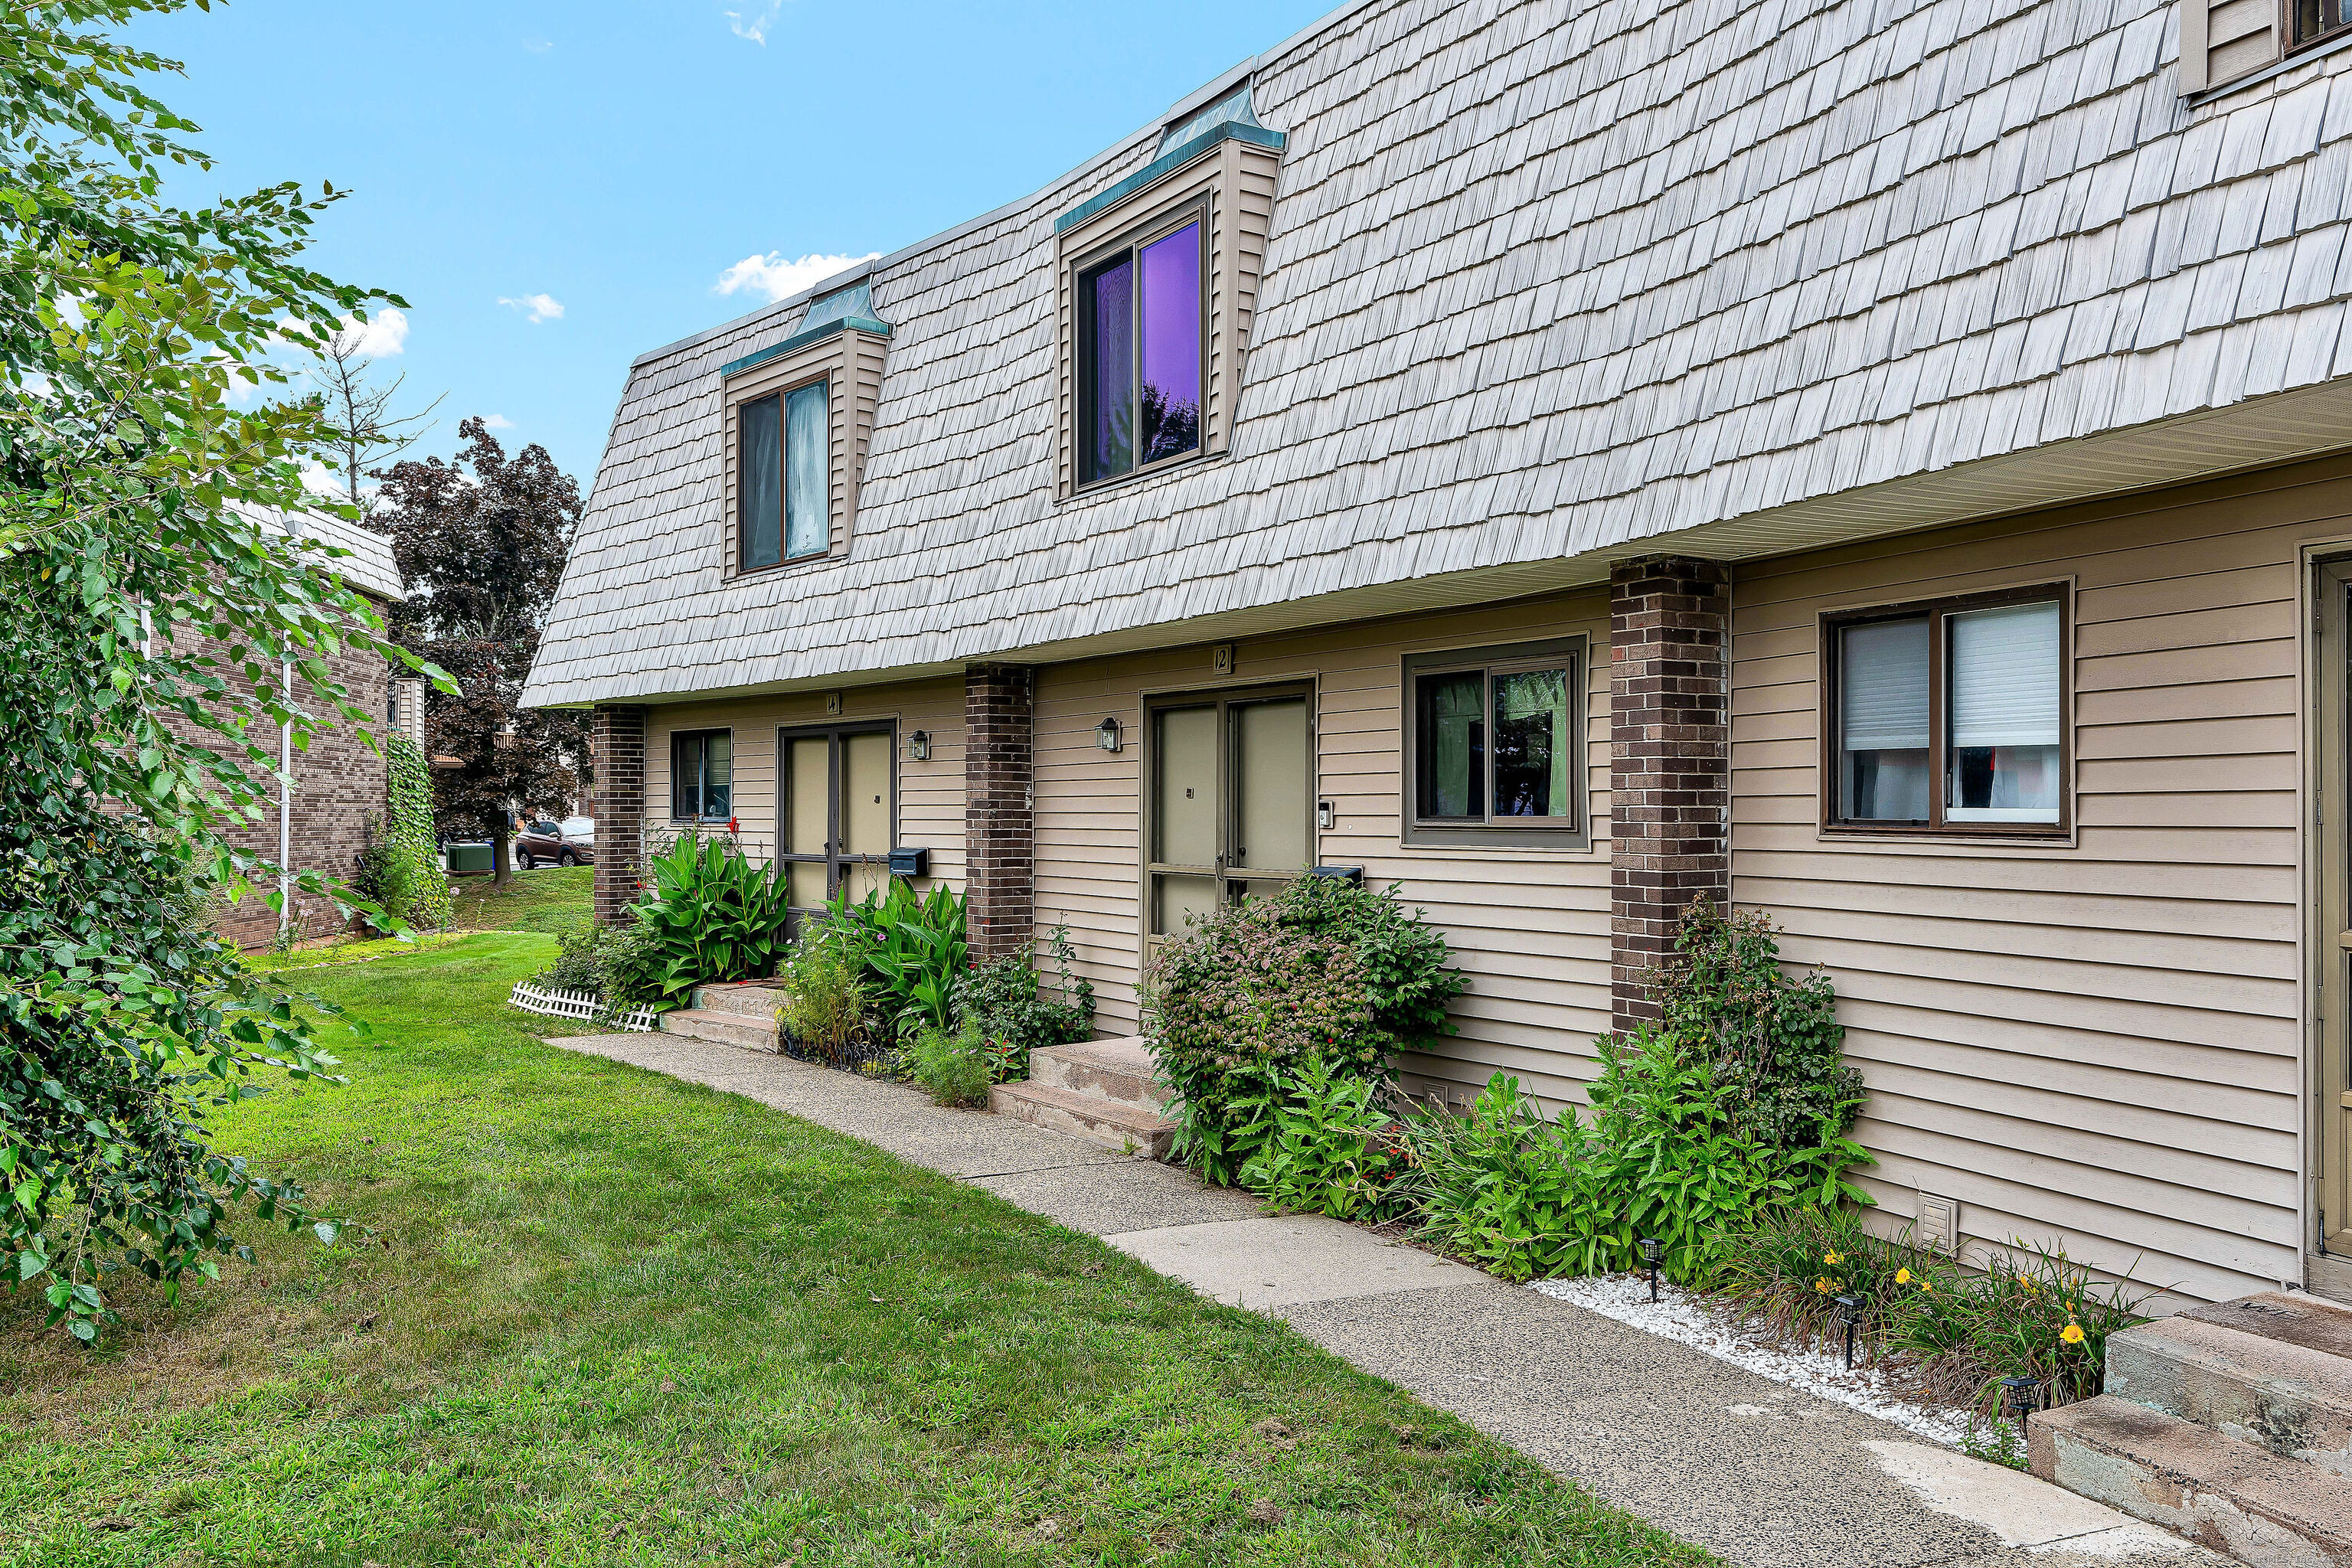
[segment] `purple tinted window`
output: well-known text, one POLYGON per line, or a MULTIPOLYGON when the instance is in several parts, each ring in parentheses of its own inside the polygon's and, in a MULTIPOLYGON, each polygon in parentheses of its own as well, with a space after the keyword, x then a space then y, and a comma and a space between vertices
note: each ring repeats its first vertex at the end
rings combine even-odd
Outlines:
POLYGON ((1134 365, 1133 260, 1125 258, 1093 274, 1085 280, 1087 321, 1084 328, 1088 362, 1085 369, 1087 408, 1083 420, 1087 435, 1087 479, 1108 478, 1129 471, 1134 465, 1133 409, 1134 365))
POLYGON ((1200 226, 1196 221, 1141 248, 1141 399, 1140 461, 1145 464, 1198 449, 1201 439, 1202 399, 1202 314, 1200 226))

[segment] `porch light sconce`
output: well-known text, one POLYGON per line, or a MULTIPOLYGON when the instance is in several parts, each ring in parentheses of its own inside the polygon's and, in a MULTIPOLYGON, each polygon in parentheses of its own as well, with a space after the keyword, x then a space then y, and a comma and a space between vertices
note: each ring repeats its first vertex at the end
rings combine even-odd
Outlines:
POLYGON ((2027 1417, 2039 1405, 2040 1380, 2020 1375, 2011 1375, 2001 1378, 2003 1411, 2012 1422, 2021 1439, 2025 1436, 2027 1417))
POLYGON ((917 730, 908 738, 908 756, 916 761, 929 761, 931 754, 930 738, 926 731, 917 730))
POLYGON ((1638 1240, 1636 1244, 1642 1261, 1648 1271, 1651 1297, 1653 1303, 1659 1301, 1659 1285, 1662 1247, 1660 1240, 1645 1237, 1638 1240))
POLYGON ((1098 748, 1105 752, 1116 754, 1121 750, 1122 742, 1120 723, 1116 716, 1105 718, 1096 729, 1096 738, 1098 748))
POLYGON ((1844 1367, 1849 1371, 1853 1369, 1860 1310, 1859 1299, 1851 1295, 1835 1298, 1844 1335, 1844 1367))

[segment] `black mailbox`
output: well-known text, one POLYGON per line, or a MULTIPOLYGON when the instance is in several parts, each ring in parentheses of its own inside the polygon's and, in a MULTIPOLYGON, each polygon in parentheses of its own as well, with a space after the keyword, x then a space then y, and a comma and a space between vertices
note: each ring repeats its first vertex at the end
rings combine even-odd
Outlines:
POLYGON ((927 847, 894 847, 888 854, 888 868, 891 875, 910 878, 921 878, 929 875, 929 851, 927 847))
POLYGON ((1360 866, 1343 866, 1319 865, 1310 868, 1309 875, 1339 881, 1352 885, 1361 885, 1363 879, 1363 868, 1360 866))

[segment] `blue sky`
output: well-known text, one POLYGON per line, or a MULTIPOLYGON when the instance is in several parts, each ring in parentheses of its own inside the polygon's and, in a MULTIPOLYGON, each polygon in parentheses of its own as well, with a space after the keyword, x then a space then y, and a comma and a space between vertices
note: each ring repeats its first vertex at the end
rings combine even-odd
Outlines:
POLYGON ((462 416, 496 416, 509 448, 536 439, 587 487, 631 357, 748 310, 800 283, 799 258, 886 253, 1030 191, 1156 116, 1184 92, 1311 22, 1336 0, 1196 0, 1181 8, 1099 4, 817 4, 811 0, 237 0, 141 24, 132 37, 186 63, 186 77, 160 82, 159 96, 205 129, 194 141, 219 159, 215 174, 175 193, 187 203, 289 178, 354 191, 320 223, 311 258, 329 273, 405 297, 405 331, 380 368, 408 374, 404 397, 415 407, 447 393, 421 451, 449 453, 462 416))

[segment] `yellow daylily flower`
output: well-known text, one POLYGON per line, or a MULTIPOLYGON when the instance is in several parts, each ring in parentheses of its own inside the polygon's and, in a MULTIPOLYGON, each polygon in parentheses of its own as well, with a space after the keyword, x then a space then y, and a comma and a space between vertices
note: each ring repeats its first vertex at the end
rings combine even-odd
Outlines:
POLYGON ((1912 1276, 1906 1266, 1906 1268, 1899 1268, 1895 1277, 1895 1283, 1900 1284, 1911 1283, 1912 1276))
POLYGON ((2083 1330, 2078 1323, 2070 1321, 2059 1337, 2067 1344, 2080 1344, 2085 1337, 2083 1330))

